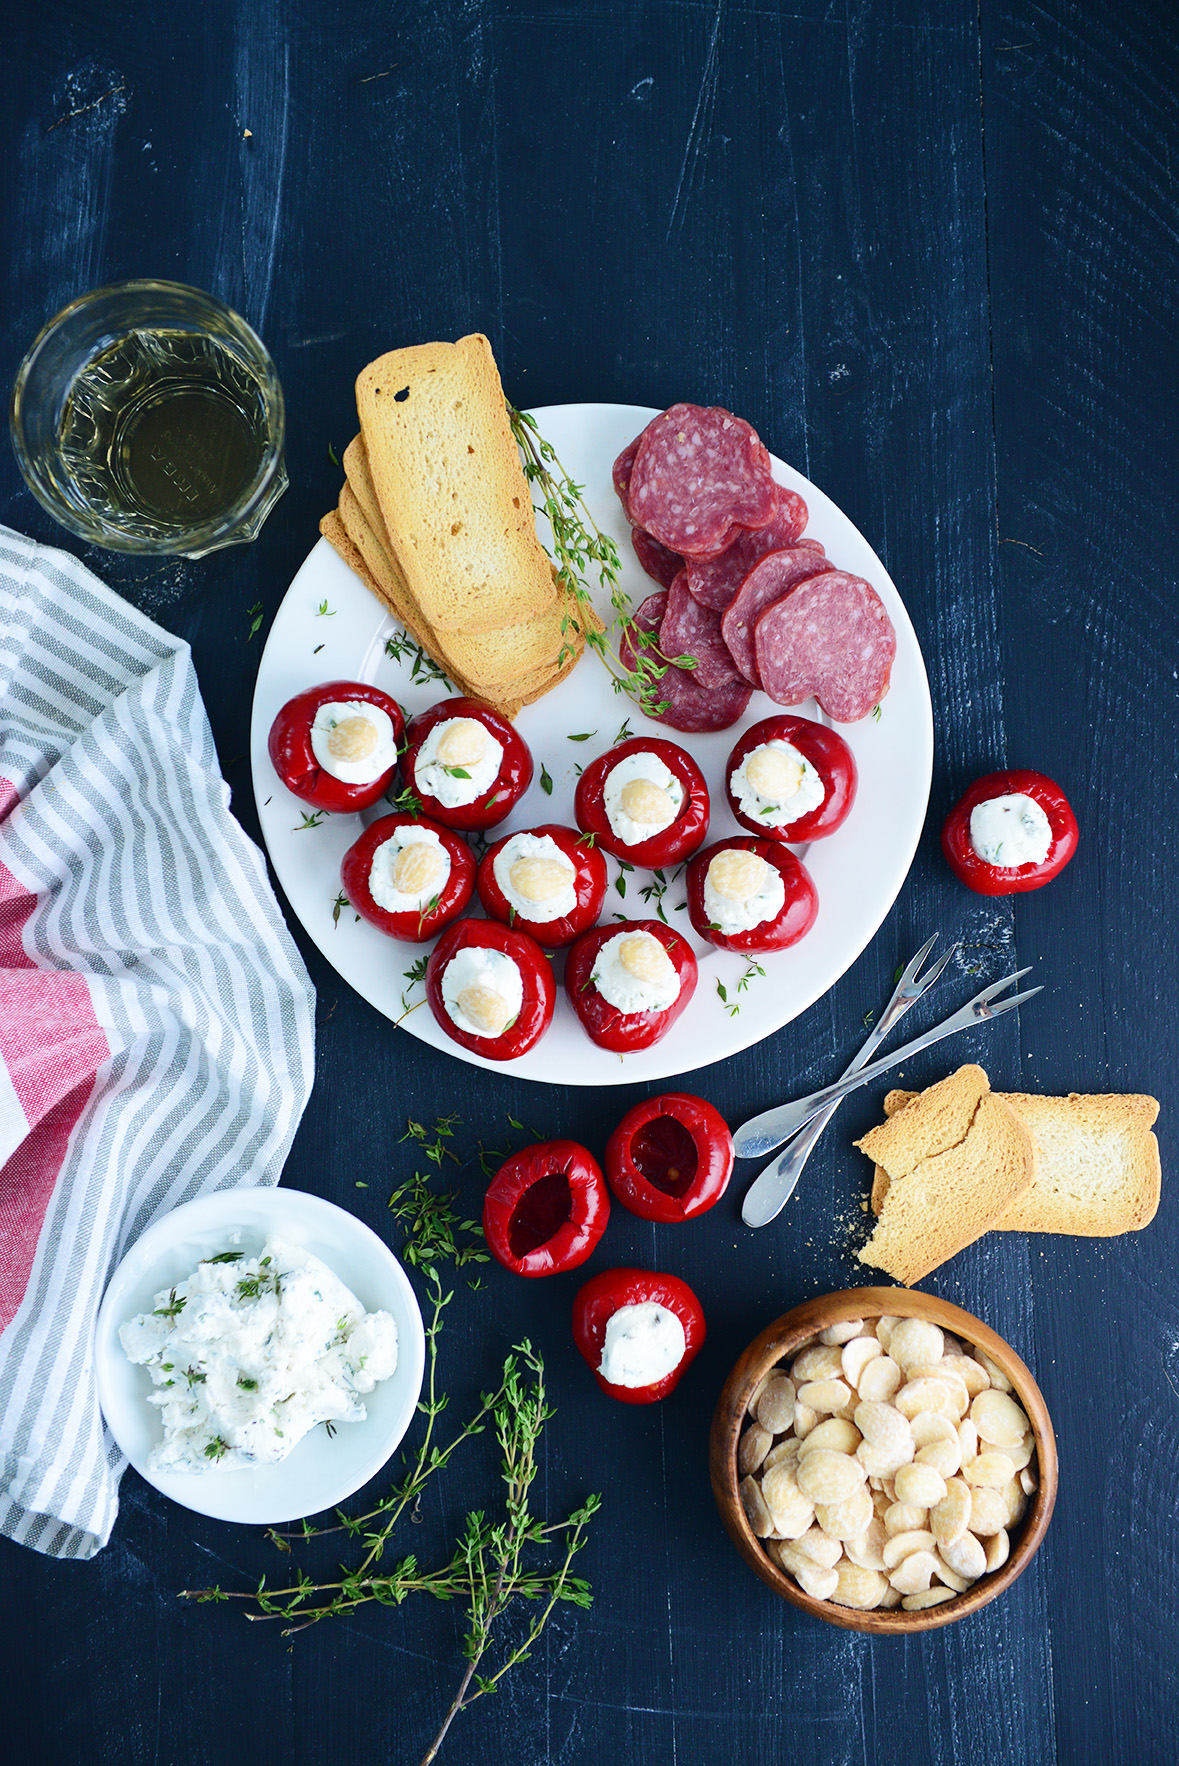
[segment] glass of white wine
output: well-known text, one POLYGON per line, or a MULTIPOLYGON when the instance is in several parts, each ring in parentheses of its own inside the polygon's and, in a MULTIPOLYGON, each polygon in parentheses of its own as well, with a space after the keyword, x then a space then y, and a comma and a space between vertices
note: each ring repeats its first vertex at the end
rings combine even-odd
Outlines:
POLYGON ((77 298, 43 328, 21 364, 11 397, 11 430, 18 463, 34 495, 58 522, 87 541, 120 552, 180 554, 195 559, 217 548, 254 539, 288 482, 283 459, 284 400, 274 365, 259 337, 243 319, 211 294, 181 284, 139 279, 105 287, 77 298))

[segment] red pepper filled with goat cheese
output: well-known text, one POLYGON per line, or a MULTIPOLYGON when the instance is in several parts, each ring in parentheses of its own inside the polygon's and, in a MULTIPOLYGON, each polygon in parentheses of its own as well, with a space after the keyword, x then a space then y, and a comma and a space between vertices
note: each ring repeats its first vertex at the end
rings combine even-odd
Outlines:
POLYGON ((369 825, 345 855, 341 865, 341 885, 351 905, 365 919, 392 938, 411 943, 426 942, 464 912, 473 894, 476 862, 465 842, 453 831, 412 815, 399 813, 381 817, 369 825))
POLYGON ((425 990, 433 1015, 444 1032, 462 1047, 491 1061, 511 1061, 529 1050, 550 1027, 555 1004, 555 985, 550 961, 533 938, 495 921, 465 919, 455 922, 442 935, 428 961, 425 990))
POLYGON ((707 836, 710 810, 708 788, 698 766, 682 747, 664 738, 637 737, 621 742, 587 766, 575 789, 575 817, 580 828, 608 853, 631 864, 655 868, 677 864, 696 850, 707 836))
POLYGON ((268 736, 269 756, 282 783, 299 799, 320 810, 336 813, 356 812, 377 803, 391 783, 397 765, 399 745, 406 722, 398 702, 377 688, 364 683, 336 680, 306 690, 288 701, 277 714, 268 736))
POLYGON ((415 716, 409 723, 402 772, 404 784, 419 799, 426 814, 445 825, 466 831, 487 829, 504 820, 532 782, 533 757, 522 737, 500 713, 478 700, 460 697, 448 699, 415 716))
POLYGON ((566 961, 565 980, 567 995, 588 1036, 599 1046, 620 1054, 649 1048, 664 1037, 689 1003, 698 981, 695 954, 682 936, 656 919, 601 926, 582 935, 571 948, 566 961))
POLYGON ((572 1327, 575 1344, 606 1394, 626 1404, 648 1404, 665 1398, 675 1387, 705 1341, 706 1327, 702 1304, 686 1282, 669 1275, 632 1268, 614 1268, 592 1277, 579 1291, 574 1302, 572 1327))
POLYGON ((766 719, 746 731, 732 750, 725 765, 726 794, 736 820, 755 835, 797 844, 832 834, 843 824, 854 802, 858 773, 850 747, 837 732, 809 718, 784 715, 766 719))
POLYGON ((974 783, 955 806, 942 827, 941 842, 944 855, 958 879, 980 895, 999 896, 1036 890, 1055 878, 1073 858, 1078 842, 1078 823, 1061 788, 1046 776, 1028 769, 1011 769, 987 775, 974 783))
POLYGON ((689 917, 697 934, 720 948, 746 953, 759 953, 784 949, 798 942, 811 928, 818 913, 818 894, 807 869, 785 844, 741 835, 713 845, 692 859, 687 871, 686 884, 689 917))
POLYGON ((593 841, 555 823, 510 835, 492 845, 478 865, 478 894, 488 916, 523 930, 547 948, 562 948, 595 924, 601 912, 608 882, 606 860, 593 841))

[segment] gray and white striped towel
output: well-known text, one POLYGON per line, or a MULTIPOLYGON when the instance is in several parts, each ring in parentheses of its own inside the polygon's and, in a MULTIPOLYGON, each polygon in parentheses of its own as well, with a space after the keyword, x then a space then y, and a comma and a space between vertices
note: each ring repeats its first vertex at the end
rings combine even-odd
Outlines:
POLYGON ((313 989, 274 900, 261 855, 232 817, 188 647, 144 618, 71 557, 0 530, 0 1532, 52 1556, 88 1558, 106 1544, 114 1519, 123 1460, 101 1421, 94 1380, 92 1332, 108 1276, 137 1236, 160 1214, 211 1189, 277 1183, 313 1081, 313 989))

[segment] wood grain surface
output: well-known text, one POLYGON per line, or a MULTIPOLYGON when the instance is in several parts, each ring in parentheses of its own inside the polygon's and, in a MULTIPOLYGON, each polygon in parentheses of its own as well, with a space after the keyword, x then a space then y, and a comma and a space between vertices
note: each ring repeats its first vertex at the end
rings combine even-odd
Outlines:
MULTIPOLYGON (((883 1085, 846 1103, 780 1221, 754 1235, 739 1223, 743 1169, 720 1207, 689 1228, 656 1228, 616 1211, 593 1263, 660 1267, 687 1279, 705 1302, 709 1341, 671 1401, 649 1410, 613 1408, 589 1379, 567 1329, 576 1276, 521 1283, 493 1265, 477 1293, 459 1285, 442 1351, 456 1414, 524 1333, 544 1351, 556 1408, 537 1498, 553 1512, 598 1489, 606 1501, 579 1565, 596 1590, 589 1613, 561 1612, 501 1692, 460 1717, 442 1757, 516 1766, 783 1766, 1081 1766, 1178 1757, 1179 1215, 1174 1193, 1179 682, 1176 166, 1179 23, 1167 0, 562 0, 210 0, 189 9, 161 0, 17 1, 5 11, 0 372, 6 384, 43 320, 83 289, 131 275, 171 276, 215 290, 261 330, 287 391, 290 487, 256 544, 193 563, 81 554, 106 581, 191 643, 237 814, 257 834, 246 759, 251 690, 266 627, 337 494, 359 367, 393 345, 485 329, 516 402, 723 403, 844 507, 884 559, 917 625, 934 695, 936 754, 930 818, 911 876, 876 940, 831 995, 762 1046, 682 1081, 735 1121, 835 1078, 890 992, 894 971, 935 928, 963 949, 939 1000, 955 1004, 1022 961, 1047 988, 1026 1010, 915 1062, 904 1083, 925 1085, 958 1059, 981 1059, 998 1090, 1152 1090, 1162 1101, 1163 1206, 1145 1233, 1106 1242, 989 1234, 925 1284, 997 1329, 1034 1371, 1058 1432, 1057 1512, 1036 1561, 1002 1599, 958 1625, 904 1640, 840 1632, 790 1608, 755 1579, 724 1536, 708 1487, 708 1421, 730 1366, 765 1324, 805 1298, 857 1283, 870 1166, 849 1144, 878 1117, 883 1085), (1003 764, 1039 767, 1064 784, 1082 826, 1078 858, 1048 890, 984 902, 957 886, 937 852, 940 819, 971 778, 1003 764)), ((174 1508, 129 1472, 112 1543, 92 1564, 54 1564, 0 1540, 0 1756, 41 1766, 227 1766, 275 1761, 354 1766, 419 1760, 462 1673, 460 1609, 436 1604, 362 1611, 295 1637, 175 1598, 186 1585, 246 1588, 285 1565, 263 1537, 174 1508)), ((601 1148, 638 1089, 543 1088, 476 1071, 403 1036, 355 997, 297 933, 318 988, 319 1073, 285 1180, 351 1208, 398 1244, 385 1199, 413 1167, 404 1122, 458 1110, 466 1144, 507 1145, 508 1118, 601 1148)), ((407 1548, 440 1559, 468 1507, 497 1499, 494 1453, 479 1443, 429 1497, 407 1548)), ((0 464, 0 520, 52 544, 70 544, 33 502, 7 452, 0 464)), ((457 1180, 475 1212, 483 1180, 472 1163, 457 1180)))

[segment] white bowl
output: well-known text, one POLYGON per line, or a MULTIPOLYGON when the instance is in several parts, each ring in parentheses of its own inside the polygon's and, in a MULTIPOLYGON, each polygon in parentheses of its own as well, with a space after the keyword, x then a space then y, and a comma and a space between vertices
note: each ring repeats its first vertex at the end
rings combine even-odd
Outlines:
POLYGON ((272 1525, 325 1511, 344 1501, 378 1472, 399 1446, 413 1417, 424 1373, 424 1331, 417 1301, 401 1265, 379 1237, 351 1214, 316 1196, 285 1189, 257 1188, 221 1191, 179 1207, 149 1228, 137 1241, 111 1277, 97 1320, 95 1346, 99 1402, 113 1437, 141 1476, 164 1494, 195 1512, 239 1523, 272 1525), (213 1467, 195 1474, 148 1470, 148 1453, 163 1436, 159 1410, 146 1401, 153 1388, 147 1369, 130 1363, 118 1338, 119 1326, 152 1307, 155 1295, 189 1276, 203 1257, 232 1248, 254 1256, 273 1232, 318 1255, 370 1311, 384 1308, 394 1318, 399 1339, 396 1372, 365 1398, 368 1414, 364 1423, 340 1423, 331 1438, 323 1426, 313 1429, 280 1464, 232 1469, 213 1467))

